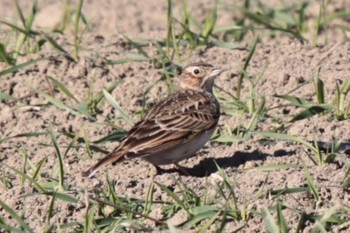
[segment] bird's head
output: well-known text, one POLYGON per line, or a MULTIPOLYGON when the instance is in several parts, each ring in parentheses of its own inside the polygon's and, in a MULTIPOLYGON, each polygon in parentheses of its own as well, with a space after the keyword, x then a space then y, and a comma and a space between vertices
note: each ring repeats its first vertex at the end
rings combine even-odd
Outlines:
POLYGON ((219 76, 222 72, 226 70, 227 69, 222 69, 214 68, 212 65, 203 63, 194 63, 196 64, 191 64, 185 67, 183 70, 181 77, 180 83, 179 85, 181 89, 202 90, 208 91, 208 92, 212 93, 212 88, 214 83, 214 79, 219 76))

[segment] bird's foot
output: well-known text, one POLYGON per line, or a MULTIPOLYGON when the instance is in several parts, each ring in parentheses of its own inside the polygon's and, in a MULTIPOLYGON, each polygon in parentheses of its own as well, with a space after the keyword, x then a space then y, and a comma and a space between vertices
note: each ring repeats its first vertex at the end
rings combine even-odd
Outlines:
POLYGON ((177 163, 174 164, 179 171, 179 173, 181 173, 183 175, 188 176, 192 176, 186 168, 181 166, 177 163))
POLYGON ((162 167, 160 167, 156 165, 153 166, 156 168, 156 177, 157 175, 161 175, 167 172, 165 171, 167 170, 160 168, 162 167))
POLYGON ((192 176, 188 170, 184 167, 180 166, 178 163, 173 164, 175 165, 176 169, 164 169, 158 166, 154 165, 154 166, 156 169, 156 176, 159 175, 163 175, 161 174, 172 172, 176 172, 176 171, 182 175, 187 176, 192 176))

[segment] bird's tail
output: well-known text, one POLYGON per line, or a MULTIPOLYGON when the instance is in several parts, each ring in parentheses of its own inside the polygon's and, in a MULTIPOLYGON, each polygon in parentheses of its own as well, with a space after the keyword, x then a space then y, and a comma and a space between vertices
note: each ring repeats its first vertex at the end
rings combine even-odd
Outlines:
POLYGON ((87 170, 82 173, 84 177, 86 177, 90 178, 97 172, 100 167, 106 165, 110 163, 114 163, 122 161, 123 159, 124 153, 125 155, 124 151, 119 151, 117 152, 113 152, 109 154, 104 158, 99 161, 94 165, 87 170))

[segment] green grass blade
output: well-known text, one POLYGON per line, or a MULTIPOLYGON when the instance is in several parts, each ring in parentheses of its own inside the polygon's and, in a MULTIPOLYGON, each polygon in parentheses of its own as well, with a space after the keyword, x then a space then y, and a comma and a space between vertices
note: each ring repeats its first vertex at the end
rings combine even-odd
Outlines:
POLYGON ((78 141, 79 136, 80 135, 76 134, 69 144, 65 151, 63 155, 63 158, 65 158, 70 150, 72 147, 73 149, 74 144, 78 141))
POLYGON ((273 165, 263 165, 258 167, 252 168, 247 169, 250 170, 262 171, 266 172, 280 170, 288 169, 293 168, 298 168, 302 167, 302 165, 294 164, 275 164, 273 165))
MULTIPOLYGON (((115 81, 117 82, 113 82, 110 86, 109 85, 106 89, 107 92, 110 93, 122 82, 120 81, 115 81)), ((101 91, 96 99, 96 104, 98 105, 102 103, 102 100, 106 99, 105 98, 104 93, 103 95, 103 91, 101 91)))
POLYGON ((166 43, 166 53, 167 57, 170 57, 170 48, 171 42, 175 43, 173 42, 175 41, 171 41, 173 37, 172 35, 173 33, 173 15, 172 4, 172 0, 167 0, 167 26, 166 43))
POLYGON ((118 64, 122 64, 130 62, 145 62, 150 61, 150 58, 147 57, 142 54, 133 54, 129 53, 128 55, 127 53, 127 58, 124 58, 116 60, 108 60, 103 64, 109 64, 113 65, 118 64))
POLYGON ((143 214, 146 215, 147 215, 151 212, 153 203, 155 189, 154 187, 154 183, 151 183, 149 187, 148 188, 148 189, 145 201, 144 206, 143 214))
POLYGON ((41 169, 43 165, 46 161, 47 158, 45 158, 41 160, 40 161, 38 164, 38 165, 34 171, 34 173, 32 177, 35 181, 36 177, 40 174, 41 169))
POLYGON ((80 114, 80 113, 76 111, 70 107, 69 107, 62 102, 49 95, 42 92, 37 91, 39 92, 38 93, 42 96, 48 101, 58 108, 64 110, 65 110, 75 115, 79 116, 80 114))
POLYGON ((284 216, 282 210, 282 205, 279 201, 277 204, 277 214, 278 224, 280 231, 280 233, 287 233, 289 232, 287 224, 284 216))
POLYGON ((79 57, 78 52, 79 54, 79 39, 80 41, 79 34, 79 23, 81 19, 82 10, 83 2, 84 2, 83 0, 79 0, 78 2, 78 6, 76 11, 76 15, 74 23, 74 54, 73 56, 75 61, 78 61, 79 57))
POLYGON ((56 198, 55 200, 55 195, 52 195, 51 201, 49 207, 48 211, 47 212, 45 223, 45 225, 44 232, 47 233, 45 232, 50 232, 50 219, 53 217, 54 213, 54 206, 55 202, 56 198))
POLYGON ((203 38, 207 41, 209 36, 211 35, 215 27, 215 26, 217 19, 217 3, 218 1, 216 0, 215 3, 215 5, 213 9, 211 9, 210 16, 205 20, 203 29, 201 34, 203 38))
POLYGON ((290 122, 295 122, 297 121, 306 119, 314 116, 317 115, 321 114, 329 110, 335 109, 334 108, 335 106, 327 104, 321 104, 319 105, 315 105, 308 108, 302 111, 291 119, 290 122))
POLYGON ((87 18, 83 12, 81 12, 81 19, 85 26, 90 30, 92 29, 91 23, 88 22, 87 18))
POLYGON ((74 60, 64 48, 59 45, 56 41, 49 36, 47 35, 45 35, 46 40, 57 50, 64 54, 68 59, 69 57, 69 60, 74 61, 74 60))
POLYGON ((209 218, 213 218, 213 217, 217 218, 217 215, 220 214, 220 211, 206 211, 208 212, 204 212, 194 215, 193 215, 186 221, 179 226, 188 227, 192 227, 199 223, 205 219, 209 218))
MULTIPOLYGON (((23 174, 26 174, 26 170, 28 161, 28 153, 25 152, 27 151, 20 149, 15 150, 17 151, 17 153, 21 155, 23 162, 23 168, 22 170, 23 174)), ((21 176, 23 177, 21 177, 20 186, 23 186, 25 181, 25 177, 21 176)))
POLYGON ((144 46, 148 46, 149 43, 145 44, 143 45, 130 39, 124 35, 124 36, 127 40, 131 47, 134 47, 137 51, 139 55, 143 55, 144 58, 148 58, 150 61, 150 58, 143 48, 141 47, 144 46))
POLYGON ((11 68, 4 70, 0 72, 0 77, 5 75, 20 71, 22 69, 28 66, 38 63, 39 61, 48 60, 48 58, 40 58, 32 60, 31 60, 27 62, 25 62, 21 64, 13 66, 11 68))
POLYGON ((293 106, 304 107, 309 107, 313 105, 313 103, 305 99, 296 97, 295 96, 283 95, 275 95, 273 96, 279 98, 289 101, 293 106))
POLYGON ((269 208, 265 208, 263 212, 263 216, 265 224, 267 228, 268 232, 273 233, 280 233, 279 228, 271 214, 269 210, 267 209, 269 208))
POLYGON ((326 24, 335 19, 343 18, 346 19, 350 17, 350 11, 346 10, 337 12, 327 15, 321 19, 320 26, 322 26, 322 27, 326 24))
POLYGON ((0 138, 0 143, 1 143, 7 140, 12 138, 25 137, 35 137, 43 135, 47 135, 49 133, 45 132, 30 132, 26 133, 23 133, 12 136, 7 137, 3 138, 0 138))
POLYGON ((79 203, 79 199, 76 198, 70 195, 64 193, 56 192, 47 192, 39 193, 35 192, 37 193, 29 193, 22 195, 19 196, 19 198, 24 198, 22 199, 29 198, 35 196, 42 195, 51 196, 56 198, 65 202, 74 204, 79 203))
POLYGON ((36 14, 38 10, 38 0, 34 0, 34 1, 30 14, 25 23, 26 31, 30 31, 32 27, 36 14))
POLYGON ((95 208, 91 208, 89 203, 85 217, 85 221, 83 231, 83 233, 87 233, 94 232, 93 229, 95 212, 95 208))
POLYGON ((82 129, 83 133, 85 148, 86 153, 88 158, 90 159, 92 158, 92 154, 89 141, 88 136, 87 130, 84 128, 82 129))
POLYGON ((297 27, 299 25, 298 24, 295 20, 290 18, 289 16, 287 17, 285 13, 278 11, 274 9, 262 9, 261 8, 262 12, 254 12, 250 9, 242 8, 238 8, 238 10, 244 14, 246 18, 247 18, 251 20, 255 22, 252 25, 255 29, 256 25, 262 26, 261 25, 265 26, 265 28, 270 30, 271 31, 279 31, 288 33, 303 41, 304 39, 298 30, 293 30, 293 27, 297 27), (277 19, 279 18, 280 20, 277 19))
MULTIPOLYGON (((215 233, 222 233, 226 231, 224 231, 226 224, 229 222, 225 219, 227 218, 227 214, 226 211, 224 211, 221 217, 221 221, 219 222, 221 222, 219 226, 216 230, 215 233)), ((240 229, 235 229, 237 230, 232 233, 240 232, 238 231, 242 229, 246 226, 242 225, 240 229)))
POLYGON ((105 90, 103 90, 103 93, 107 101, 116 109, 117 109, 123 119, 131 126, 135 125, 134 124, 132 120, 131 120, 120 106, 109 93, 105 90))
POLYGON ((267 137, 274 139, 281 140, 297 142, 304 145, 308 148, 316 155, 318 152, 316 148, 310 143, 298 137, 290 135, 278 133, 273 132, 261 131, 252 131, 252 133, 267 137))
POLYGON ((163 73, 165 77, 166 82, 170 92, 171 93, 175 92, 175 87, 172 79, 171 78, 171 74, 173 73, 168 72, 167 68, 166 68, 164 63, 162 63, 163 69, 163 73))
POLYGON ((232 143, 240 141, 244 140, 243 139, 241 136, 231 135, 220 135, 218 136, 214 136, 214 138, 212 138, 212 140, 217 142, 224 143, 232 143))
POLYGON ((0 100, 17 100, 17 98, 10 95, 6 93, 0 91, 0 100))
POLYGON ((341 88, 341 93, 343 93, 345 95, 350 92, 350 79, 347 79, 346 81, 341 88))
POLYGON ((176 228, 176 227, 167 222, 167 227, 170 233, 179 233, 176 228))
POLYGON ((213 33, 215 34, 217 33, 226 32, 234 30, 242 30, 242 27, 238 25, 234 24, 231 24, 227 25, 219 25, 214 28, 213 33))
POLYGON ((17 2, 18 8, 19 13, 20 11, 20 16, 25 22, 24 24, 26 33, 24 34, 20 34, 20 35, 16 42, 16 46, 14 55, 14 59, 17 60, 17 56, 18 57, 23 46, 28 37, 29 32, 30 32, 36 15, 38 8, 38 1, 36 0, 34 0, 33 6, 29 16, 28 16, 27 20, 25 20, 21 10, 19 7, 18 3, 17 2))
POLYGON ((316 185, 315 185, 314 181, 309 172, 306 168, 305 171, 305 176, 307 181, 308 187, 309 185, 310 190, 316 201, 320 200, 319 199, 319 196, 316 185))
POLYGON ((50 126, 50 131, 51 139, 55 149, 55 153, 58 161, 59 171, 58 179, 59 187, 59 191, 63 191, 64 189, 64 169, 62 156, 58 145, 56 136, 54 131, 51 125, 50 126))
POLYGON ((55 198, 59 199, 66 202, 75 204, 79 202, 79 199, 77 199, 74 197, 70 195, 64 193, 53 193, 47 192, 43 194, 47 195, 51 195, 52 196, 54 194, 55 198))
POLYGON ((15 2, 15 5, 17 13, 24 28, 28 27, 26 25, 26 21, 21 8, 20 7, 18 0, 13 1, 15 2))
POLYGON ((92 142, 96 144, 109 142, 114 141, 118 141, 123 138, 126 134, 126 132, 121 132, 117 131, 117 132, 112 133, 106 136, 92 142))
POLYGON ((28 37, 32 37, 34 35, 39 35, 39 33, 35 31, 29 30, 30 31, 26 31, 26 30, 19 27, 11 23, 7 22, 3 20, 0 20, 0 23, 4 24, 5 25, 6 25, 11 28, 15 31, 22 33, 22 34, 27 36, 28 37))
POLYGON ((5 46, 1 43, 0 44, 0 61, 2 61, 9 65, 13 65, 15 64, 15 60, 12 57, 6 50, 5 46))
POLYGON ((161 189, 163 191, 171 197, 177 204, 177 205, 181 207, 181 209, 182 209, 187 212, 188 215, 190 215, 189 209, 188 208, 182 200, 181 201, 178 195, 177 195, 167 187, 164 185, 157 182, 155 182, 161 189))
POLYGON ((276 196, 273 198, 276 198, 282 195, 297 193, 302 192, 306 192, 310 190, 308 187, 303 187, 299 188, 289 188, 281 189, 271 190, 271 195, 276 196))
POLYGON ((78 99, 76 98, 75 97, 72 93, 64 84, 53 78, 49 76, 45 76, 53 82, 55 86, 56 86, 64 93, 69 97, 73 99, 76 103, 79 103, 78 99))
POLYGON ((257 109, 254 111, 252 116, 246 128, 247 128, 248 132, 245 137, 248 138, 250 137, 250 131, 252 131, 256 129, 256 125, 257 125, 261 116, 265 110, 265 98, 261 98, 261 101, 257 109))
POLYGON ((25 177, 26 179, 30 181, 30 184, 34 184, 35 188, 41 191, 42 192, 44 192, 45 191, 43 187, 41 187, 41 185, 35 180, 31 177, 24 173, 12 167, 5 165, 7 167, 13 171, 17 174, 21 176, 21 177, 25 177))
POLYGON ((271 19, 267 17, 265 17, 265 15, 259 13, 255 13, 250 10, 251 9, 242 8, 238 8, 239 11, 243 13, 246 17, 247 18, 251 19, 251 20, 256 22, 256 23, 264 25, 268 27, 272 26, 271 25, 271 19))
POLYGON ((349 118, 350 104, 350 102, 348 102, 348 106, 346 108, 346 97, 347 95, 350 91, 350 79, 348 79, 340 88, 337 83, 337 95, 333 102, 337 107, 336 115, 338 120, 342 120, 347 119, 349 118))
POLYGON ((1 217, 0 218, 0 230, 3 230, 4 232, 17 233, 27 233, 26 231, 18 228, 16 228, 12 226, 11 226, 4 221, 3 221, 1 217))
POLYGON ((320 69, 322 68, 319 68, 316 76, 314 79, 315 90, 317 98, 319 104, 321 104, 325 103, 324 87, 324 83, 319 77, 320 69))
POLYGON ((199 229, 198 230, 197 232, 199 233, 203 233, 208 232, 211 227, 216 220, 217 220, 221 213, 221 211, 218 212, 214 215, 199 229))
POLYGON ((0 199, 0 206, 22 227, 25 231, 26 232, 32 233, 33 232, 32 230, 26 222, 12 209, 5 203, 0 199))
POLYGON ((241 46, 237 44, 231 43, 233 42, 218 41, 214 41, 210 43, 216 46, 228 49, 236 49, 241 48, 241 46))
POLYGON ((242 86, 243 84, 243 79, 245 76, 246 71, 251 60, 255 52, 256 46, 259 40, 259 36, 257 36, 254 41, 250 49, 250 51, 247 58, 245 62, 240 76, 238 80, 237 89, 237 93, 236 95, 237 99, 240 99, 242 86))
POLYGON ((202 205, 200 206, 196 206, 190 209, 190 213, 193 215, 197 215, 209 212, 219 212, 218 208, 215 207, 211 205, 202 205))

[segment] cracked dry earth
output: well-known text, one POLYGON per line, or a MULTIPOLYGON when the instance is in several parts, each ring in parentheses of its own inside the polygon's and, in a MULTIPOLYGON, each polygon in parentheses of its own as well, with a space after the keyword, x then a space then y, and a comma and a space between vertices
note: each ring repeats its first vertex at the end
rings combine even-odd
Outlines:
MULTIPOLYGON (((8 137, 30 132, 49 132, 51 126, 55 132, 77 133, 92 142, 112 133, 118 128, 129 129, 130 125, 121 119, 119 113, 107 102, 100 106, 100 112, 94 121, 83 115, 77 115, 49 104, 48 100, 36 92, 52 94, 59 100, 70 106, 77 106, 76 102, 51 85, 47 77, 51 77, 65 84, 79 101, 87 100, 91 94, 95 96, 115 82, 119 83, 111 95, 135 122, 139 120, 141 111, 170 93, 165 81, 158 82, 163 71, 148 62, 132 62, 115 65, 105 65, 103 61, 124 58, 123 53, 137 51, 128 45, 122 34, 135 38, 164 38, 166 34, 166 2, 151 1, 143 9, 138 1, 124 1, 113 3, 86 1, 83 12, 94 21, 93 30, 85 33, 81 45, 90 49, 81 52, 79 62, 74 63, 59 55, 48 44, 38 53, 20 57, 18 64, 39 57, 51 57, 0 79, 0 91, 16 97, 19 101, 9 100, 0 102, 0 137, 8 137), (115 127, 104 124, 108 119, 113 122, 115 127)), ((348 155, 341 152, 335 163, 319 166, 312 163, 304 146, 296 143, 266 139, 255 135, 249 139, 226 144, 211 141, 193 157, 180 163, 189 169, 193 176, 182 176, 181 180, 200 195, 208 191, 208 184, 218 173, 214 161, 225 171, 229 180, 233 182, 239 206, 245 205, 248 211, 260 211, 277 203, 270 191, 287 188, 308 187, 303 166, 308 166, 319 192, 319 208, 327 211, 350 203, 350 191, 341 186, 347 171, 348 155), (259 169, 259 167, 277 164, 293 164, 289 168, 270 170, 259 169)), ((350 68, 350 44, 337 39, 337 34, 333 33, 334 37, 327 44, 315 46, 282 36, 273 40, 263 40, 258 45, 247 72, 254 77, 262 76, 256 88, 256 96, 264 96, 269 115, 277 116, 286 121, 301 110, 294 107, 276 107, 287 103, 273 96, 289 94, 315 101, 313 78, 321 66, 319 77, 324 83, 327 102, 331 102, 335 95, 337 86, 349 78, 350 68)), ((57 177, 58 163, 50 136, 45 134, 34 137, 14 137, 0 143, 0 176, 13 185, 9 187, 0 182, 0 199, 23 216, 35 232, 42 232, 51 200, 50 196, 36 195, 25 198, 18 198, 35 190, 27 181, 22 185, 20 175, 16 174, 10 167, 23 171, 25 155, 36 165, 44 161, 40 181, 50 181, 49 177, 57 177)), ((150 164, 138 159, 107 167, 91 179, 82 178, 81 172, 103 157, 103 153, 92 151, 92 158, 88 157, 84 144, 80 143, 64 157, 65 182, 78 190, 106 188, 105 172, 116 182, 117 195, 145 199, 149 187, 154 181, 179 190, 176 181, 179 176, 172 166, 167 166, 170 172, 155 176, 155 170, 150 164)), ((227 92, 235 94, 238 76, 249 53, 246 49, 253 39, 249 38, 236 44, 242 49, 228 49, 217 47, 203 47, 198 49, 188 58, 186 50, 181 50, 182 63, 205 61, 219 67, 231 69, 217 79, 215 94, 221 98, 227 92)), ((333 120, 328 116, 318 116, 295 122, 286 130, 287 134, 301 137, 306 140, 330 141, 337 139, 344 141, 350 139, 350 122, 333 120)), ((288 225, 295 230, 302 213, 313 213, 315 209, 312 195, 306 191, 278 197, 289 207, 283 211, 288 225)), ((57 200, 55 214, 51 219, 51 223, 83 222, 85 217, 85 205, 73 204, 57 200)), ((54 9, 61 6, 54 1, 43 1, 40 5, 36 28, 50 28, 59 22, 60 17, 54 9)), ((227 134, 227 128, 249 125, 250 115, 240 113, 230 115, 223 111, 217 133, 227 134)), ((266 228, 262 218, 255 216, 246 221, 230 221, 225 229, 230 232, 245 225, 244 232, 260 232, 266 228)), ((273 131, 281 125, 268 117, 257 124, 258 131, 273 131)), ((210 0, 202 3, 190 3, 200 20, 210 8, 210 0)), ((4 1, 0 13, 8 18, 15 17, 15 11, 10 1, 4 1)), ((71 36, 57 36, 58 43, 70 49, 71 36)), ((59 133, 58 142, 63 151, 72 140, 59 133)), ((242 92, 242 101, 248 101, 250 83, 245 80, 242 92)), ((175 225, 182 222, 186 215, 180 212, 168 221, 175 225)), ((157 200, 169 200, 168 196, 157 188, 153 198, 157 200)), ((218 24, 232 20, 227 12, 218 15, 218 24)), ((99 146, 110 152, 119 142, 109 142, 99 146)), ((155 210, 151 213, 154 218, 162 218, 161 210, 155 210)), ((308 220, 304 231, 308 232, 314 223, 308 220)), ((6 219, 10 216, 0 207, 0 215, 6 219)), ((349 232, 346 228, 334 228, 335 232, 349 232)), ((29 9, 30 4, 21 0, 24 9, 29 9)), ((155 52, 151 45, 146 51, 150 54, 155 52)), ((223 110, 228 110, 228 103, 222 103, 223 110)), ((0 63, 0 71, 9 67, 0 63)), ((76 194, 77 198, 84 200, 84 195, 76 194)), ((181 9, 176 5, 174 9, 178 13, 181 9)), ((179 77, 174 77, 175 84, 179 77)), ((161 231, 155 227, 154 232, 161 231)))

